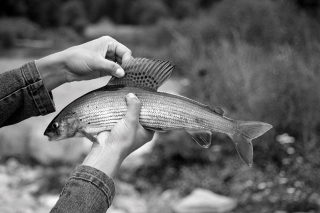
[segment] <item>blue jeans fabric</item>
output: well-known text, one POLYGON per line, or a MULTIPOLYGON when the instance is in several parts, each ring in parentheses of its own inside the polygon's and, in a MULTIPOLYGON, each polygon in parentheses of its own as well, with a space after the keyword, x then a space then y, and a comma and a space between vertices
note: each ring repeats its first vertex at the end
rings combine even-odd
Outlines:
POLYGON ((55 111, 55 107, 51 98, 52 94, 48 92, 43 83, 40 75, 38 71, 34 62, 30 62, 22 66, 21 68, 13 70, 0 74, 0 127, 17 123, 23 120, 33 116, 44 115, 55 111))
POLYGON ((66 212, 71 213, 88 212, 101 212, 105 213, 110 205, 113 199, 115 191, 115 188, 113 180, 100 171, 94 168, 87 166, 83 165, 76 167, 75 171, 71 174, 70 178, 60 195, 60 198, 54 207, 51 211, 51 213, 61 213, 66 212))
MULTIPOLYGON (((0 74, 0 127, 14 124, 33 116, 45 115, 55 111, 54 103, 53 101, 51 92, 48 92, 42 81, 40 74, 37 69, 35 62, 29 62, 21 67, 4 73, 0 74)), ((93 212, 97 213, 101 212, 105 213, 111 204, 115 194, 115 188, 113 180, 101 171, 91 167, 82 165, 77 167, 70 177, 62 192, 61 192, 59 200, 51 211, 53 213, 60 212, 93 212)))

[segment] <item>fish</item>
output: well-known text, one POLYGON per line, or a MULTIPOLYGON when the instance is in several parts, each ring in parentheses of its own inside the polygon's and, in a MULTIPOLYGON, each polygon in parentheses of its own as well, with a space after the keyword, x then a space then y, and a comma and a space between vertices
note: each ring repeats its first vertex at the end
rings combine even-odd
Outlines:
POLYGON ((252 140, 262 135, 273 127, 270 124, 256 121, 245 121, 233 120, 225 116, 225 111, 219 107, 210 107, 201 103, 183 96, 157 91, 160 86, 169 78, 175 67, 170 62, 144 58, 132 58, 121 65, 125 72, 125 76, 121 78, 112 77, 107 85, 92 91, 78 98, 65 107, 49 124, 44 133, 48 137, 49 141, 54 141, 76 137, 85 137, 93 142, 97 141, 96 135, 103 131, 111 130, 116 123, 125 116, 127 110, 127 106, 125 98, 128 93, 133 93, 137 96, 141 103, 141 110, 139 120, 140 124, 146 129, 154 131, 164 132, 171 131, 186 131, 202 148, 208 148, 211 143, 211 136, 213 132, 223 133, 229 136, 232 140, 240 157, 245 163, 251 167, 253 162, 253 151, 252 140))

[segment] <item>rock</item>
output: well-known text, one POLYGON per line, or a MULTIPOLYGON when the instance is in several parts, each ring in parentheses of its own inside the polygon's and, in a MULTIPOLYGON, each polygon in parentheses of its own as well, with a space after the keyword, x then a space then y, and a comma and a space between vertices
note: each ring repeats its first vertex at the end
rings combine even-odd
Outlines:
MULTIPOLYGON (((117 180, 115 183, 116 187, 116 193, 117 193, 114 199, 113 204, 112 206, 117 210, 121 210, 127 213, 147 213, 148 211, 147 205, 146 201, 142 198, 140 194, 131 184, 117 180)), ((108 212, 109 213, 109 209, 108 212)))
POLYGON ((0 172, 0 183, 1 183, 0 187, 2 186, 4 187, 8 187, 6 186, 10 184, 12 179, 9 175, 5 174, 1 174, 0 172))
POLYGON ((173 207, 173 211, 176 213, 224 213, 229 212, 236 208, 237 204, 237 201, 231 198, 219 195, 212 192, 208 190, 198 188, 200 189, 196 189, 188 196, 179 201, 178 204, 173 207))
POLYGON ((43 194, 45 195, 41 195, 39 198, 39 202, 44 205, 50 208, 54 208, 53 207, 57 202, 59 198, 59 194, 43 194))
POLYGON ((148 197, 148 202, 149 212, 160 213, 172 213, 172 206, 173 206, 181 199, 179 191, 175 189, 169 189, 160 193, 154 193, 156 192, 155 189, 152 194, 151 193, 148 197))
POLYGON ((145 200, 141 198, 137 197, 128 196, 124 195, 120 195, 116 196, 113 202, 113 205, 118 209, 124 210, 125 212, 130 213, 147 213, 148 211, 147 204, 145 200))
POLYGON ((52 207, 45 205, 39 201, 35 195, 39 190, 39 180, 43 174, 42 169, 38 167, 34 168, 24 165, 20 163, 14 158, 10 158, 5 164, 1 166, 0 173, 0 204, 0 212, 12 213, 21 212, 28 213, 32 213, 49 212, 52 207))
POLYGON ((162 193, 160 197, 160 201, 161 200, 165 202, 170 202, 179 200, 180 196, 179 198, 179 191, 171 189, 167 190, 163 192, 162 193))
POLYGON ((16 160, 18 159, 13 158, 9 158, 11 159, 8 159, 6 163, 7 165, 7 170, 9 173, 13 173, 21 167, 20 163, 16 160))
POLYGON ((119 180, 115 180, 116 192, 117 195, 124 195, 132 197, 139 197, 140 195, 140 193, 135 189, 133 185, 130 184, 119 180))

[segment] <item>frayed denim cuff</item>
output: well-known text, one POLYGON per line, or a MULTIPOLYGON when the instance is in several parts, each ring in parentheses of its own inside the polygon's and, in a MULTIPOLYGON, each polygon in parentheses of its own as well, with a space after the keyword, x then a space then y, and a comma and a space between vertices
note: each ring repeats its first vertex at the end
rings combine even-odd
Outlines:
POLYGON ((21 67, 21 71, 23 76, 24 77, 35 104, 41 115, 45 115, 55 111, 55 108, 53 100, 52 93, 47 91, 47 89, 44 85, 39 72, 36 66, 35 61, 33 61, 26 64, 21 67))
POLYGON ((104 173, 101 171, 92 167, 83 165, 79 165, 81 166, 77 166, 73 173, 71 174, 70 179, 79 179, 90 182, 94 185, 104 193, 106 197, 108 205, 110 206, 112 202, 115 195, 115 188, 114 181, 104 173))

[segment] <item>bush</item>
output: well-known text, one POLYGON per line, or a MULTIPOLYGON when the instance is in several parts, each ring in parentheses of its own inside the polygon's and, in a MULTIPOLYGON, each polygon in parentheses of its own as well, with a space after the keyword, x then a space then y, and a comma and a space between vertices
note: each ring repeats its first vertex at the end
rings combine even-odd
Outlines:
POLYGON ((166 6, 161 2, 163 1, 158 1, 152 0, 154 1, 146 0, 137 0, 132 3, 132 7, 129 11, 131 19, 134 20, 134 23, 137 24, 145 25, 150 24, 154 24, 161 19, 167 16, 168 14, 166 6))
POLYGON ((41 38, 40 28, 37 24, 33 23, 28 20, 24 18, 3 18, 1 19, 0 20, 0 46, 4 47, 8 47, 12 46, 15 40, 18 39, 37 39, 41 38))
POLYGON ((174 29, 182 35, 203 40, 206 44, 214 42, 218 42, 222 39, 233 43, 234 44, 240 41, 266 48, 272 49, 275 45, 293 45, 297 47, 302 47, 308 44, 314 40, 319 41, 320 30, 318 21, 311 18, 304 12, 298 10, 294 4, 286 1, 273 1, 269 0, 265 1, 261 0, 256 1, 248 0, 226 0, 216 4, 206 12, 202 12, 197 18, 189 18, 182 22, 176 25, 174 29))
POLYGON ((54 29, 43 29, 36 24, 24 18, 2 18, 0 21, 0 47, 9 48, 17 44, 20 40, 24 40, 28 39, 33 40, 41 40, 48 43, 48 46, 43 47, 49 47, 52 45, 58 46, 62 46, 67 44, 67 47, 71 43, 79 43, 81 40, 80 36, 73 30, 69 28, 63 27, 58 28, 54 29))
POLYGON ((86 17, 86 12, 84 6, 81 2, 73 0, 66 3, 61 7, 60 24, 65 27, 69 27, 75 31, 80 34, 82 34, 85 28, 88 23, 88 21, 86 17))
POLYGON ((257 212, 263 209, 267 212, 281 211, 319 211, 319 183, 316 178, 320 171, 319 151, 320 93, 319 79, 320 27, 316 21, 285 1, 264 1, 244 0, 230 1, 226 0, 221 2, 208 13, 199 17, 181 22, 162 22, 158 29, 158 41, 165 41, 166 46, 164 55, 180 68, 179 73, 191 81, 185 92, 186 96, 212 106, 221 106, 227 110, 226 116, 238 120, 253 120, 262 121, 272 124, 274 128, 259 139, 254 140, 254 168, 249 170, 240 160, 229 138, 219 134, 213 136, 213 146, 206 150, 192 145, 185 136, 171 136, 162 140, 155 146, 153 154, 147 159, 152 159, 136 174, 151 185, 137 181, 135 185, 143 191, 160 183, 164 189, 172 188, 179 189, 182 194, 186 194, 196 187, 205 187, 219 193, 239 197, 239 212, 257 212), (276 137, 286 132, 296 140, 291 144, 281 144, 276 137))

